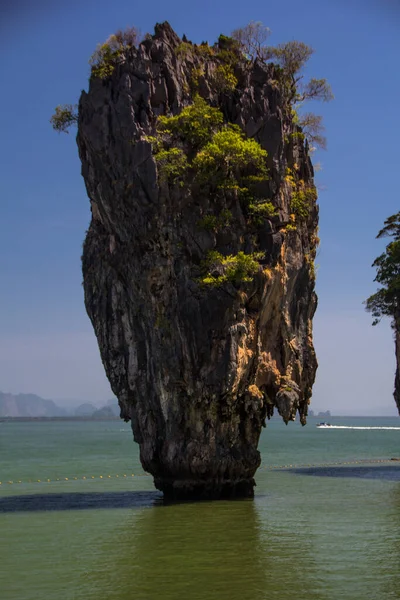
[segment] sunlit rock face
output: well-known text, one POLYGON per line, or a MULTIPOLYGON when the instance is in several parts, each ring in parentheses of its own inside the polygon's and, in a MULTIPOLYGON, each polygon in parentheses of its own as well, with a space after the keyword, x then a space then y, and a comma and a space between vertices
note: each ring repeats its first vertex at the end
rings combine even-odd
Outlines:
POLYGON ((156 26, 155 35, 127 53, 108 79, 91 78, 89 93, 83 92, 80 100, 78 142, 83 174, 93 215, 83 248, 85 305, 96 334, 104 367, 121 409, 121 417, 131 421, 143 468, 154 476, 155 485, 169 498, 214 498, 252 495, 260 456, 257 447, 261 429, 276 408, 286 423, 298 414, 304 424, 317 366, 312 339, 312 319, 316 306, 313 264, 317 240, 318 210, 314 199, 305 218, 293 220, 291 173, 306 186, 313 187, 313 169, 302 137, 284 105, 273 64, 235 64, 236 90, 228 93, 214 91, 212 81, 219 59, 194 54, 181 58, 174 52, 181 41, 167 23, 156 26), (247 218, 245 209, 236 191, 212 196, 206 186, 191 186, 190 171, 183 182, 161 183, 151 144, 145 136, 154 135, 158 116, 177 114, 193 102, 193 69, 201 67, 197 91, 209 104, 222 110, 225 121, 236 124, 267 151, 268 180, 262 183, 264 196, 276 207, 276 215, 254 223, 247 218), (262 251, 259 269, 250 281, 211 286, 198 281, 208 251, 216 250, 225 256, 262 251), (227 208, 233 216, 228 226, 216 232, 198 225, 206 213, 218 215, 227 208))

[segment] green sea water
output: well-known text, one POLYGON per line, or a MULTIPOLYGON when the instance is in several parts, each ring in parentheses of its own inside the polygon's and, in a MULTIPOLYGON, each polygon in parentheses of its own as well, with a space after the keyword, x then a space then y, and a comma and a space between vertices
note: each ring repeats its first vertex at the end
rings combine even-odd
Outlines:
POLYGON ((357 429, 317 429, 313 419, 304 429, 297 423, 285 424, 273 419, 261 437, 262 466, 256 474, 257 486, 255 500, 209 502, 164 506, 150 479, 143 473, 129 425, 119 421, 0 423, 0 600, 256 600, 385 599, 400 598, 400 463, 388 459, 400 456, 400 429, 371 429, 367 427, 400 427, 400 419, 330 418, 333 425, 353 426, 357 429))

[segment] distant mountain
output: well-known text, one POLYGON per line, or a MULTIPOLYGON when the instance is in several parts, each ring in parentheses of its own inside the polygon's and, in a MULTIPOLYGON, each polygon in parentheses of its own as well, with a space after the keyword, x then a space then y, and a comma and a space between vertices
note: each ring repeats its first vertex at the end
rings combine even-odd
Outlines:
POLYGON ((120 411, 117 400, 115 398, 107 401, 106 405, 99 409, 94 405, 90 403, 83 403, 73 409, 68 411, 58 406, 54 401, 44 399, 34 394, 20 394, 16 395, 9 393, 0 392, 0 417, 93 417, 119 417, 120 411))
POLYGON ((20 394, 16 395, 9 393, 0 392, 0 417, 46 417, 67 416, 67 412, 58 406, 51 400, 44 399, 34 394, 20 394))
POLYGON ((93 413, 93 417, 119 417, 120 415, 120 409, 118 403, 116 399, 112 399, 114 400, 109 400, 105 406, 97 410, 93 413))
POLYGON ((89 403, 84 403, 79 406, 73 411, 74 416, 92 416, 97 410, 97 409, 93 404, 89 403))
POLYGON ((330 411, 328 410, 326 411, 322 411, 318 412, 317 417, 330 417, 332 416, 330 411))
POLYGON ((317 412, 313 410, 309 410, 308 412, 308 416, 311 417, 319 417, 317 418, 326 417, 330 417, 332 416, 330 411, 329 410, 325 411, 319 411, 317 414, 317 412))

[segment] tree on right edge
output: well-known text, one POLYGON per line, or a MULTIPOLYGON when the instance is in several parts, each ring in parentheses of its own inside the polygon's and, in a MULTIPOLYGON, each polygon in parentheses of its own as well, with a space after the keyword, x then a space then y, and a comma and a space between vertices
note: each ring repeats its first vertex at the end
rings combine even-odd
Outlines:
POLYGON ((379 256, 375 260, 372 266, 377 268, 377 273, 374 280, 382 286, 365 301, 366 310, 372 314, 373 318, 373 325, 378 324, 383 316, 387 316, 391 318, 391 325, 395 333, 396 359, 397 366, 396 371, 394 396, 400 415, 400 211, 385 220, 384 226, 378 233, 377 238, 390 237, 391 241, 387 245, 385 251, 379 256))

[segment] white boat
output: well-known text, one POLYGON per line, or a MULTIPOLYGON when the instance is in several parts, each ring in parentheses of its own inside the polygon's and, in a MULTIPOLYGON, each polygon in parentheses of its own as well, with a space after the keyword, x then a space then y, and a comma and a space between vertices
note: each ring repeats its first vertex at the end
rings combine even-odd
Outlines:
POLYGON ((321 428, 328 428, 332 427, 331 424, 324 422, 322 422, 318 424, 317 423, 316 427, 321 428))

